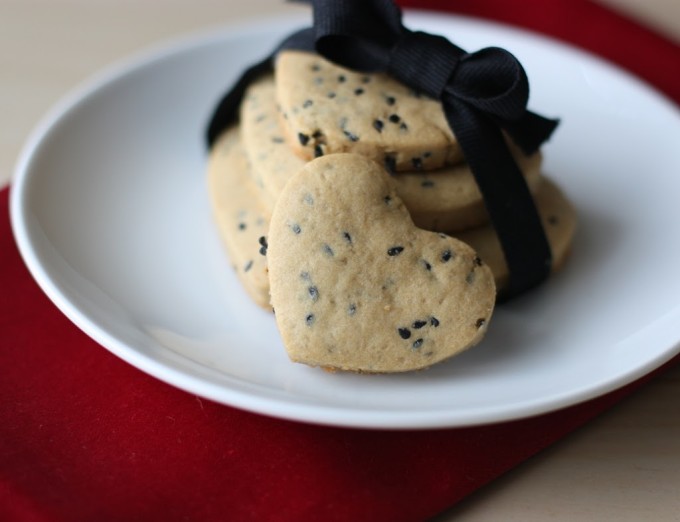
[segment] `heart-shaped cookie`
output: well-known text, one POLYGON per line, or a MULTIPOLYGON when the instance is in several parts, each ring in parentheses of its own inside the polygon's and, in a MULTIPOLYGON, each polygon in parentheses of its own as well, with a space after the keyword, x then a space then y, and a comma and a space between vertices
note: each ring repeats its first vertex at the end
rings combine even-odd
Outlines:
POLYGON ((222 240, 237 276, 252 299, 261 307, 269 308, 269 285, 265 253, 270 214, 269 208, 259 201, 257 191, 249 176, 249 164, 241 146, 238 127, 231 127, 222 134, 211 150, 207 171, 207 182, 212 212, 222 240))
POLYGON ((269 269, 271 299, 280 333, 292 361, 333 369, 373 373, 400 372, 425 368, 450 357, 479 342, 485 333, 495 302, 495 284, 491 271, 468 245, 449 236, 416 228, 386 172, 373 161, 356 154, 335 154, 319 158, 309 163, 288 182, 275 206, 269 231, 267 258, 269 269))
POLYGON ((277 58, 275 69, 277 91, 276 98, 280 108, 283 127, 297 155, 307 160, 326 154, 346 152, 358 153, 372 158, 392 171, 432 169, 462 161, 463 157, 460 147, 447 122, 440 102, 418 93, 383 73, 368 74, 343 68, 313 53, 287 50, 280 53, 277 58))

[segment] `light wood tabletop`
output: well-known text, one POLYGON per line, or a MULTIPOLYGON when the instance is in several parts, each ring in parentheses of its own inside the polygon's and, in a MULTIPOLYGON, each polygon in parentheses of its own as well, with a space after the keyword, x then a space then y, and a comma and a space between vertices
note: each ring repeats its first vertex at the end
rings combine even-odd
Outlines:
MULTIPOLYGON (((655 521, 680 521, 680 364, 672 369, 596 420, 510 472, 440 516, 436 520, 495 521, 570 521, 578 520, 655 521)), ((255 17, 307 9, 277 0, 197 0, 0 0, 0 185, 8 181, 19 152, 31 129, 50 106, 70 90, 101 68, 130 54, 171 38, 255 17)), ((655 1, 644 6, 672 7, 677 17, 677 2, 655 1)), ((673 31, 673 24, 664 23, 664 31, 673 31)), ((665 20, 662 13, 650 19, 665 20)))

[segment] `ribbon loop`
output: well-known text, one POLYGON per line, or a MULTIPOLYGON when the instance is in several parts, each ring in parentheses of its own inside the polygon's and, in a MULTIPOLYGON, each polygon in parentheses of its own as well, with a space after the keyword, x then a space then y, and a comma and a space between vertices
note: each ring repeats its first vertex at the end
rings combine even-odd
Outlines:
POLYGON ((389 55, 389 49, 398 38, 404 29, 401 23, 401 10, 390 0, 342 0, 305 0, 314 6, 313 14, 316 50, 331 61, 342 64, 346 67, 364 72, 382 71, 386 68, 389 55))
POLYGON ((387 65, 387 73, 418 91, 436 99, 440 98, 449 80, 457 66, 463 51, 443 37, 422 32, 414 32, 405 30, 390 51, 389 61, 387 65))
POLYGON ((519 119, 525 114, 528 101, 529 91, 528 81, 525 71, 517 59, 511 54, 503 49, 490 47, 462 57, 454 78, 449 82, 447 93, 473 106, 477 109, 490 115, 502 126, 506 122, 515 121, 519 119))

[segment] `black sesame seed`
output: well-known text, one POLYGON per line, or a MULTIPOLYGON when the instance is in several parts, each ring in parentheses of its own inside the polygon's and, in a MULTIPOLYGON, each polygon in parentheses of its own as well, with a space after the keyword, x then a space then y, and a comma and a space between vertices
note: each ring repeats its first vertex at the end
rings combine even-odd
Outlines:
POLYGON ((430 324, 434 327, 438 327, 440 323, 440 322, 436 317, 432 316, 430 319, 430 324))
POLYGON ((441 258, 442 262, 448 262, 451 258, 452 260, 453 255, 451 251, 447 249, 441 254, 441 258))
POLYGON ((387 252, 388 256, 396 256, 400 254, 404 249, 404 247, 402 246, 395 246, 390 248, 389 248, 387 252))
POLYGON ((398 328, 398 332, 401 338, 404 339, 409 339, 411 336, 411 331, 407 328, 398 328))
POLYGON ((309 272, 305 271, 304 271, 300 273, 300 278, 304 280, 310 280, 310 277, 309 272))
POLYGON ((301 227, 296 223, 291 226, 292 231, 297 235, 301 233, 301 227))
POLYGON ((314 314, 309 314, 305 317, 305 321, 307 325, 307 326, 311 326, 314 322, 315 321, 315 317, 314 314))
POLYGON ((347 232, 343 232, 343 236, 345 240, 346 240, 348 244, 352 244, 352 239, 351 235, 347 232))
POLYGON ((312 71, 317 72, 321 69, 321 68, 319 64, 312 64, 310 68, 311 68, 312 71))
POLYGON ((325 254, 331 257, 334 256, 334 252, 332 248, 327 244, 324 244, 323 246, 323 250, 325 254))
POLYGON ((480 328, 485 325, 486 321, 484 318, 481 318, 476 321, 475 326, 478 328, 480 328))
POLYGON ((388 195, 384 197, 383 200, 386 203, 384 204, 390 205, 392 200, 391 196, 388 195))
POLYGON ((424 266, 426 270, 431 271, 432 269, 432 265, 428 262, 424 260, 422 261, 424 266))
POLYGON ((249 260, 244 267, 244 272, 247 272, 252 268, 253 264, 253 260, 249 260))
POLYGON ((416 320, 412 325, 413 328, 415 329, 419 329, 425 326, 426 326, 427 322, 422 320, 416 320))
POLYGON ((317 131, 316 129, 312 135, 313 138, 318 139, 322 137, 323 135, 322 131, 317 129, 317 131))
POLYGON ((347 315, 353 316, 356 312, 356 305, 353 303, 351 303, 348 307, 347 313, 349 314, 347 315))
POLYGON ((361 80, 363 84, 369 83, 371 81, 371 77, 369 76, 363 76, 361 80))
POLYGON ((339 75, 337 79, 338 82, 340 83, 344 83, 346 81, 346 77, 343 75, 339 75))
POLYGON ((475 274, 474 270, 473 270, 469 272, 466 277, 466 281, 468 284, 472 284, 474 282, 475 278, 475 274))
POLYGON ((308 99, 303 102, 303 107, 306 108, 307 108, 313 105, 313 100, 309 99, 308 99))
POLYGON ((302 146, 306 146, 309 141, 309 136, 303 133, 298 133, 298 139, 300 143, 302 146))
POLYGON ((241 230, 245 230, 247 226, 246 223, 242 222, 241 221, 238 225, 238 229, 241 230))
POLYGON ((396 102, 396 100, 394 97, 390 96, 388 96, 385 101, 386 101, 387 105, 393 106, 396 102))
POLYGON ((383 126, 384 128, 384 124, 381 120, 377 119, 373 121, 373 126, 378 132, 382 132, 383 126))
POLYGON ((314 199, 312 195, 310 194, 305 194, 304 198, 303 199, 305 203, 311 206, 314 204, 314 199))
POLYGON ((274 143, 281 144, 279 143, 284 143, 284 139, 280 137, 272 137, 271 140, 274 143))
POLYGON ((364 93, 364 89, 362 88, 358 88, 354 90, 354 94, 358 96, 364 93))
POLYGON ((268 245, 267 240, 265 236, 261 236, 258 240, 258 241, 261 246, 260 250, 259 248, 259 253, 264 256, 266 256, 268 245))
POLYGON ((483 263, 481 258, 479 256, 475 256, 474 261, 475 265, 480 266, 482 266, 483 263))
POLYGON ((315 286, 310 286, 308 289, 309 294, 312 300, 313 301, 317 301, 319 297, 319 293, 317 287, 315 286))
POLYGON ((336 93, 334 92, 329 92, 327 95, 328 98, 331 99, 335 98, 336 97, 336 93))
POLYGON ((345 129, 344 133, 345 135, 350 141, 355 142, 359 140, 359 137, 355 134, 349 131, 346 131, 345 129))
POLYGON ((320 157, 324 155, 323 149, 321 145, 316 145, 314 148, 314 157, 316 158, 320 157))
POLYGON ((400 126, 400 129, 403 131, 407 131, 408 129, 408 128, 407 124, 402 122, 400 126))
POLYGON ((394 174, 396 171, 396 158, 393 156, 387 155, 384 159, 384 164, 386 169, 390 174, 394 174))
POLYGON ((413 348, 416 349, 421 347, 423 343, 424 342, 422 338, 418 338, 420 339, 415 340, 412 345, 413 348))
POLYGON ((421 182, 421 186, 425 188, 430 188, 434 186, 435 185, 434 181, 430 180, 425 180, 421 182))
POLYGON ((393 123, 399 123, 401 119, 400 118, 397 114, 393 114, 389 116, 389 121, 393 123))
POLYGON ((421 158, 417 157, 415 157, 411 159, 411 160, 413 167, 417 170, 422 169, 422 162, 421 158))

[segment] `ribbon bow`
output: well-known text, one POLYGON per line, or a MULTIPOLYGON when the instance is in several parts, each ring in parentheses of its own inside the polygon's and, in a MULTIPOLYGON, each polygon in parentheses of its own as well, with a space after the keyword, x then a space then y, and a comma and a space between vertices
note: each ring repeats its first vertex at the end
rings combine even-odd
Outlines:
POLYGON ((331 61, 348 68, 365 72, 385 72, 411 88, 441 101, 446 118, 472 171, 503 250, 509 271, 509 281, 502 298, 508 298, 517 295, 541 283, 549 275, 552 261, 551 250, 529 189, 505 142, 503 131, 527 154, 535 153, 557 126, 557 122, 528 111, 529 84, 525 71, 515 57, 503 49, 492 47, 469 53, 440 36, 410 30, 401 23, 401 10, 390 0, 304 0, 313 6, 314 28, 300 30, 283 41, 269 57, 248 69, 218 105, 208 128, 208 144, 212 145, 219 135, 237 116, 239 104, 247 87, 256 76, 271 68, 275 54, 284 49, 314 50, 331 61))

